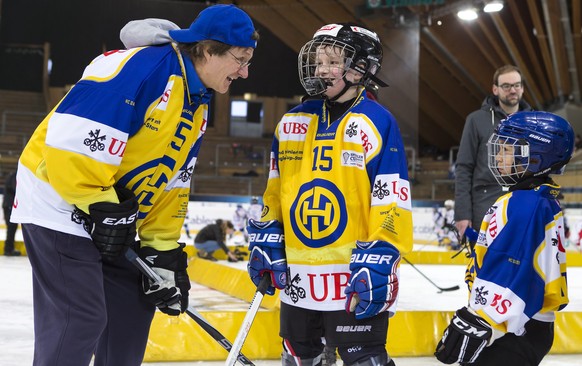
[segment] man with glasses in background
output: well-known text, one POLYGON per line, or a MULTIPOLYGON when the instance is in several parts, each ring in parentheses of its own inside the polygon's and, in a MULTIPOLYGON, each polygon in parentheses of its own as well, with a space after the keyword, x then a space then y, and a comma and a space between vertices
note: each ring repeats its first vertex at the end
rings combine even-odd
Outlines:
POLYGON ((487 96, 479 109, 469 114, 466 119, 456 160, 455 175, 455 225, 462 237, 467 227, 472 227, 479 232, 482 220, 487 210, 502 193, 501 188, 488 168, 487 153, 487 141, 501 120, 518 111, 532 111, 531 107, 523 99, 524 85, 521 72, 515 65, 505 65, 496 70, 493 78, 492 95, 487 96))

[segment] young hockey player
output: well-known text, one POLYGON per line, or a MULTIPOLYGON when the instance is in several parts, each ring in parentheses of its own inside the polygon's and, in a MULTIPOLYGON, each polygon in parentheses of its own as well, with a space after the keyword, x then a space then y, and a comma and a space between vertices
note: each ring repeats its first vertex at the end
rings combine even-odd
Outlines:
POLYGON ((239 231, 244 233, 244 231, 248 222, 249 216, 248 210, 244 208, 242 204, 237 204, 236 208, 233 214, 232 223, 236 231, 239 231))
POLYGON ((254 195, 251 199, 250 205, 248 211, 248 217, 249 219, 260 220, 262 213, 263 207, 262 203, 259 202, 259 198, 255 196, 254 195))
POLYGON ((385 350, 388 320, 396 311, 400 256, 412 250, 412 215, 406 156, 397 122, 387 109, 366 96, 365 86, 371 82, 384 85, 376 76, 382 61, 382 46, 376 33, 356 25, 330 24, 318 30, 312 39, 302 47, 298 57, 300 79, 310 98, 284 115, 277 126, 271 152, 271 168, 263 201, 264 205, 262 222, 251 221, 247 228, 250 240, 249 274, 256 285, 264 274, 271 276, 272 286, 267 293, 273 294, 275 288, 281 289, 281 314, 280 335, 283 339, 282 363, 286 366, 299 365, 320 365, 325 344, 333 351, 336 347, 344 365, 395 365, 385 350))
POLYGON ((445 210, 444 215, 438 206, 434 208, 433 216, 433 220, 435 223, 435 228, 439 247, 440 246, 449 246, 453 250, 459 250, 459 242, 458 233, 454 225, 454 201, 449 199, 444 202, 445 210))
POLYGON ((458 250, 460 245, 459 240, 459 235, 457 230, 455 226, 454 214, 455 204, 454 200, 449 199, 444 201, 445 210, 443 226, 443 231, 444 235, 448 238, 448 244, 451 250, 458 250))
POLYGON ((507 193, 499 198, 485 214, 466 279, 470 292, 468 305, 457 311, 437 347, 435 354, 439 361, 449 364, 456 363, 476 365, 538 365, 552 347, 555 312, 564 308, 569 303, 566 276, 566 257, 563 245, 565 240, 563 212, 557 199, 561 189, 550 178, 549 174, 560 174, 570 159, 574 148, 574 133, 569 123, 559 116, 544 112, 518 112, 502 121, 488 141, 489 168, 499 183, 507 193))

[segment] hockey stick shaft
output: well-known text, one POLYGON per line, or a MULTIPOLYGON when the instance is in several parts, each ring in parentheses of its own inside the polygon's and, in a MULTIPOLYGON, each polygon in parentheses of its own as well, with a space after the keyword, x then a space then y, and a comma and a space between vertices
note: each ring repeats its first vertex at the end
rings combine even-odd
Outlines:
POLYGON ((266 290, 271 284, 271 277, 266 273, 261 279, 257 288, 257 290, 243 321, 226 361, 225 366, 233 366, 236 360, 235 355, 240 353, 243 345, 258 311, 266 290))
MULTIPOLYGON (((232 346, 230 341, 225 337, 205 319, 202 316, 193 306, 189 305, 186 312, 194 321, 216 341, 227 351, 231 352, 232 346)), ((126 253, 126 258, 139 269, 141 273, 148 277, 151 281, 158 282, 164 281, 161 277, 130 248, 126 253)), ((237 360, 242 364, 246 366, 254 366, 254 363, 242 354, 239 349, 237 360)))
POLYGON ((450 287, 445 288, 441 287, 436 284, 427 276, 419 269, 405 257, 402 257, 406 263, 407 262, 410 265, 419 273, 433 285, 437 288, 442 292, 454 291, 459 289, 461 288, 457 285, 450 287))

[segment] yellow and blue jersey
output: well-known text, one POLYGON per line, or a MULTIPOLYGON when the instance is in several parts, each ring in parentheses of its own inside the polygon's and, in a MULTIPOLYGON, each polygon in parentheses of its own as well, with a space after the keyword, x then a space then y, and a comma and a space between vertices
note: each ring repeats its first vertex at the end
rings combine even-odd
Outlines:
POLYGON ((404 255, 412 249, 412 231, 411 195, 408 177, 407 160, 399 129, 394 117, 384 107, 360 93, 351 108, 336 121, 329 121, 329 115, 323 100, 306 101, 284 115, 277 126, 271 152, 271 165, 264 200, 263 220, 275 219, 284 223, 285 247, 290 273, 288 289, 281 292, 281 300, 295 306, 311 309, 339 310, 344 308, 345 298, 344 291, 350 275, 349 264, 351 253, 356 241, 384 240, 391 243, 404 255))
POLYGON ((200 81, 189 58, 184 56, 171 43, 163 46, 111 51, 100 55, 87 66, 81 78, 37 128, 21 155, 18 172, 17 204, 12 219, 21 223, 30 223, 75 235, 89 237, 80 224, 70 219, 75 206, 87 212, 90 204, 103 201, 119 202, 113 186, 120 185, 133 191, 139 200, 138 234, 142 244, 164 250, 175 248, 187 210, 191 177, 206 127, 208 104, 211 94, 200 81))
POLYGON ((548 322, 555 321, 555 312, 564 308, 568 303, 564 223, 564 216, 559 203, 556 199, 560 191, 560 186, 545 184, 530 190, 517 190, 506 194, 498 199, 485 215, 474 251, 473 257, 468 266, 466 279, 470 288, 469 306, 488 321, 495 329, 505 333, 510 332, 519 335, 523 334, 525 323, 531 319, 548 322))

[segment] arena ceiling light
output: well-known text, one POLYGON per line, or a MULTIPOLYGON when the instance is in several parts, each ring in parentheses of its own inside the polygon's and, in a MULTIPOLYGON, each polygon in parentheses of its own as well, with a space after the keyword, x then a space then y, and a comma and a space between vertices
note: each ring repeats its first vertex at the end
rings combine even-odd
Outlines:
POLYGON ((502 10, 504 6, 504 2, 501 0, 492 0, 490 1, 486 1, 484 6, 483 11, 487 13, 496 12, 498 12, 502 10))
POLYGON ((477 19, 478 17, 477 9, 473 7, 468 7, 460 9, 457 13, 457 16, 462 20, 467 21, 471 21, 477 19))

